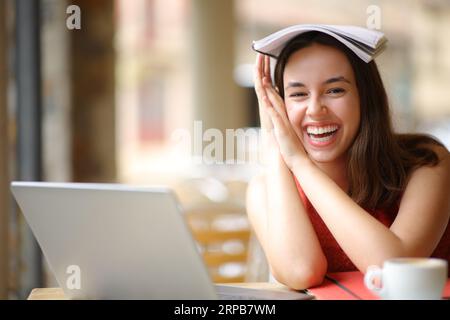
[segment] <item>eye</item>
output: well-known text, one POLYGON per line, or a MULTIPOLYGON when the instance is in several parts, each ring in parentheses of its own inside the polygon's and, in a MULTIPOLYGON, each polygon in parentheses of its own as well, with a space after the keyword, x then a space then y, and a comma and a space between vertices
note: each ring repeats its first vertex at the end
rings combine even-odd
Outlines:
POLYGON ((308 93, 304 92, 295 92, 290 94, 289 93, 289 97, 295 98, 300 97, 304 97, 308 95, 308 93))
POLYGON ((326 92, 327 94, 338 95, 346 92, 345 91, 343 88, 334 88, 332 89, 331 89, 326 92))

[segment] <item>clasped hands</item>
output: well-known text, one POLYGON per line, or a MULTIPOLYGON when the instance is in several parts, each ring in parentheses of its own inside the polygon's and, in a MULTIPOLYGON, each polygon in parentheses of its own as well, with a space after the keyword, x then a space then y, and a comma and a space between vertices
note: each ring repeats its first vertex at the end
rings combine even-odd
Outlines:
MULTIPOLYGON (((293 128, 289 120, 284 101, 279 94, 277 89, 273 88, 270 72, 270 65, 269 56, 258 53, 256 58, 255 75, 254 74, 255 89, 259 104, 259 109, 262 133, 268 138, 263 140, 263 144, 273 141, 278 147, 278 149, 284 161, 291 171, 292 171, 295 164, 309 158, 304 148, 302 143, 293 128)), ((263 145, 263 148, 267 148, 267 145, 263 145)), ((273 150, 268 151, 273 153, 273 150)))

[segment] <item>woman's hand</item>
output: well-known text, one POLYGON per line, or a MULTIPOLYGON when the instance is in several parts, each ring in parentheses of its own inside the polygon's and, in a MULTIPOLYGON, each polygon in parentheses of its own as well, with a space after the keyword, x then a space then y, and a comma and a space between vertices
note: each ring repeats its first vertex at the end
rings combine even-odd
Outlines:
POLYGON ((272 85, 270 73, 265 73, 262 82, 261 98, 262 102, 260 104, 260 113, 262 106, 264 114, 269 115, 271 131, 277 143, 280 152, 287 166, 292 170, 294 163, 308 158, 307 154, 301 142, 295 132, 288 118, 284 101, 272 85))
POLYGON ((262 139, 261 152, 262 157, 261 162, 266 165, 275 161, 282 160, 282 157, 279 151, 278 144, 275 137, 273 129, 274 129, 271 118, 267 111, 269 107, 266 100, 263 98, 267 96, 266 90, 263 84, 263 79, 270 79, 270 64, 269 57, 258 53, 257 55, 255 68, 254 79, 255 89, 258 100, 262 139))

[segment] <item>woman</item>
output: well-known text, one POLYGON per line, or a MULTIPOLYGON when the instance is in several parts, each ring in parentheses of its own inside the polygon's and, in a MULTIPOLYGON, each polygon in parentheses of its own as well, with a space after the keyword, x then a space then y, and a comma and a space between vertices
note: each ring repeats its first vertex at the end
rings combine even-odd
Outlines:
POLYGON ((332 37, 320 32, 307 32, 296 37, 287 43, 278 58, 275 70, 275 87, 272 86, 269 65, 269 57, 258 54, 256 64, 255 87, 258 98, 263 141, 264 173, 251 181, 247 193, 247 209, 250 221, 264 250, 274 277, 280 282, 294 289, 302 289, 321 284, 326 272, 355 271, 365 272, 369 265, 382 265, 384 260, 395 257, 439 257, 450 261, 450 231, 448 224, 450 213, 450 155, 442 144, 429 136, 395 134, 392 129, 386 94, 374 60, 366 64, 343 44, 332 37))

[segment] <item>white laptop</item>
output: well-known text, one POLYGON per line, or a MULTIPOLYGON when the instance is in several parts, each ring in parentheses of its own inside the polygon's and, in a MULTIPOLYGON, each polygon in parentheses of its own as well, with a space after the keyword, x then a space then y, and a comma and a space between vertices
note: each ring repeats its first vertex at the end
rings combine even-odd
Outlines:
POLYGON ((299 292, 285 292, 270 290, 247 289, 213 284, 183 216, 182 211, 173 192, 168 187, 135 187, 116 184, 62 183, 38 182, 12 182, 11 189, 60 286, 68 298, 73 299, 234 299, 312 299, 310 295, 299 292))

